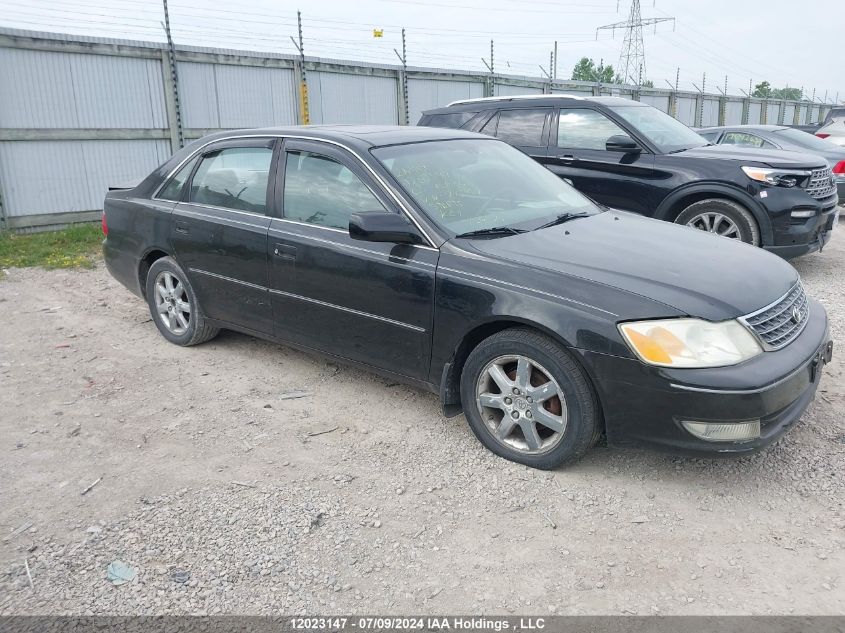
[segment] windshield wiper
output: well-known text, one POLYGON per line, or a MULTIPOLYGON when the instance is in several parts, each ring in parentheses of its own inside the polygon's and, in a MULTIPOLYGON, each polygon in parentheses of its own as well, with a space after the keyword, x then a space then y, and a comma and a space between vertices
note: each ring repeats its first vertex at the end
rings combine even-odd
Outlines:
POLYGON ((526 230, 512 227, 502 226, 498 227, 493 227, 471 231, 459 234, 454 237, 458 238, 467 238, 479 236, 515 235, 526 232, 526 230))
POLYGON ((566 213, 560 214, 554 219, 533 229, 538 230, 558 225, 579 218, 589 217, 590 214, 582 212, 577 213, 566 213))

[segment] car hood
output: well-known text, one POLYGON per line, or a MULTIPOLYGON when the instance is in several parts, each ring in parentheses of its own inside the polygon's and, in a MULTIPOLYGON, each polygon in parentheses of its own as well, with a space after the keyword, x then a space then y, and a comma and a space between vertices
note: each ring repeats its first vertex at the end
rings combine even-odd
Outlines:
POLYGON ((471 246, 490 257, 584 279, 630 292, 667 305, 685 314, 713 321, 730 319, 756 311, 784 295, 799 279, 796 270, 783 259, 755 247, 698 230, 619 211, 608 211, 590 217, 573 220, 562 225, 495 239, 474 239, 471 246))
POLYGON ((685 150, 676 155, 687 157, 718 159, 749 163, 760 163, 775 168, 812 169, 826 166, 825 162, 815 155, 808 153, 780 150, 770 150, 720 145, 714 145, 685 150))

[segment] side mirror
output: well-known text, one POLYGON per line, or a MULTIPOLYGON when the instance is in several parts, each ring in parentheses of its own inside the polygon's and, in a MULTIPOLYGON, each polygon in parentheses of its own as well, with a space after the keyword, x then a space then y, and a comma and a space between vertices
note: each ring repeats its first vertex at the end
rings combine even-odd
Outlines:
POLYGON ((642 152, 642 148, 630 137, 627 135, 614 135, 607 139, 606 144, 606 150, 611 151, 629 153, 638 153, 642 152))
POLYGON ((350 217, 349 226, 349 234, 352 239, 373 242, 382 242, 408 244, 418 244, 422 242, 420 234, 404 215, 381 211, 353 213, 350 217))

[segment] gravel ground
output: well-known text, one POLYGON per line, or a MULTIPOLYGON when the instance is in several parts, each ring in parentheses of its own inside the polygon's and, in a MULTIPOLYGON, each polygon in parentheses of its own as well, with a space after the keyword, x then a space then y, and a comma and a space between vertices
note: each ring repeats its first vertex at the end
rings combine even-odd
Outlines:
MULTIPOLYGON (((483 450, 460 417, 444 420, 432 395, 250 337, 229 333, 202 347, 183 349, 166 343, 157 333, 143 302, 126 291, 100 266, 91 271, 10 270, 0 284, 0 451, 0 614, 412 613, 563 614, 842 614, 845 610, 845 436, 842 343, 827 369, 816 401, 793 432, 764 452, 737 460, 704 460, 599 448, 569 470, 546 473, 511 464, 483 450), (107 566, 117 559, 135 569, 135 580, 116 587, 107 580, 107 566)), ((845 236, 839 235, 824 252, 795 262, 810 293, 828 306, 835 341, 845 341, 845 236)))

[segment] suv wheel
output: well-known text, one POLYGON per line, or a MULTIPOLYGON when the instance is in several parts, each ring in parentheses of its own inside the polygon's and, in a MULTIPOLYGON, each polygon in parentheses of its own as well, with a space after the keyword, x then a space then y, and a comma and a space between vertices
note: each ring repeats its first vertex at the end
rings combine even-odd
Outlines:
POLYGON ((601 431, 596 396, 583 370, 565 349, 547 337, 527 329, 516 328, 500 332, 483 341, 472 352, 466 362, 461 376, 461 395, 464 412, 471 428, 480 441, 490 450, 501 457, 538 469, 550 469, 575 462, 598 440, 601 431))
POLYGON ((216 336, 219 330, 208 323, 203 313, 192 287, 181 267, 171 257, 164 257, 155 261, 148 272, 146 283, 146 297, 153 320, 161 333, 168 341, 181 346, 190 346, 205 342, 216 336))
POLYGON ((758 247, 760 243, 759 229, 753 216, 742 206, 732 201, 723 199, 707 199, 692 204, 685 208, 676 218, 676 223, 713 233, 732 239, 737 239, 758 247))

